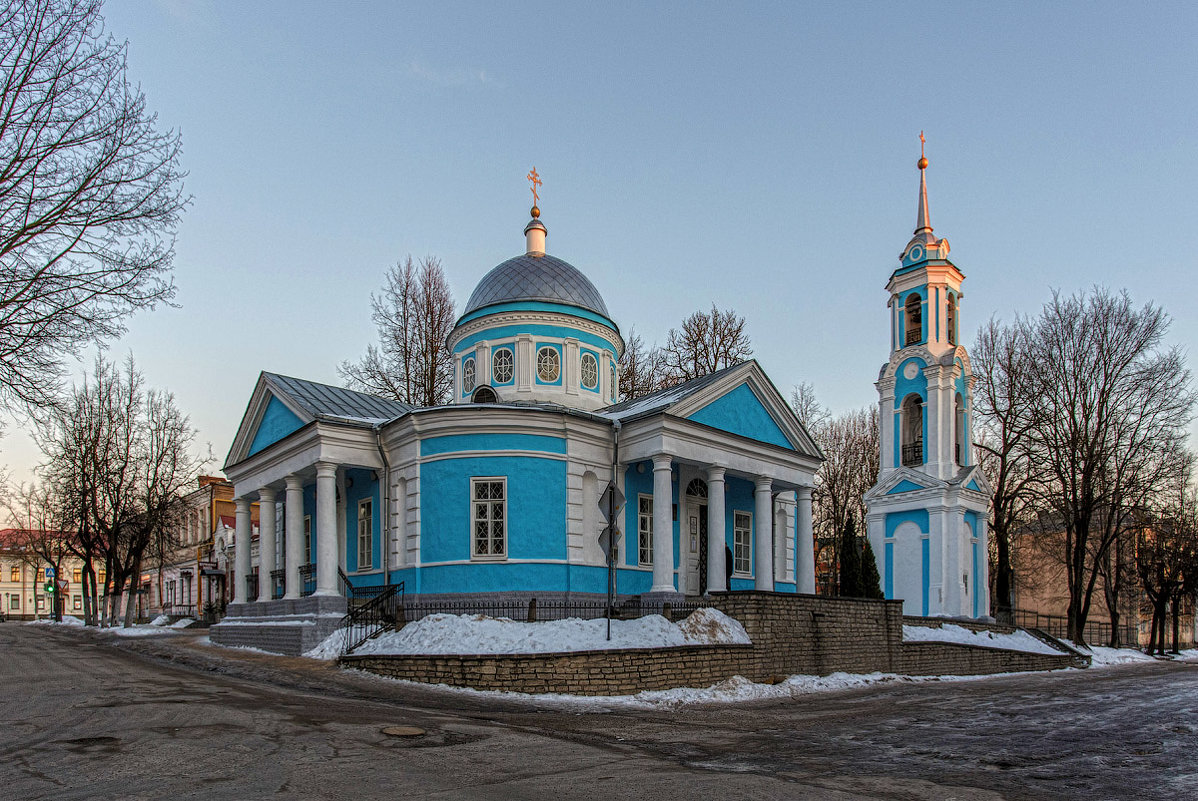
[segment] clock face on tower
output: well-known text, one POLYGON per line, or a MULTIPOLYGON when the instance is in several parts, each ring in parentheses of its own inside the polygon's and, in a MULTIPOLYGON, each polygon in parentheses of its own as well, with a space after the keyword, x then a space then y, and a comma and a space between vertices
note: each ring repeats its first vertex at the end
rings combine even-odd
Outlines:
POLYGON ((903 374, 906 379, 911 380, 915 379, 919 371, 919 369, 915 362, 908 362, 903 369, 903 374))

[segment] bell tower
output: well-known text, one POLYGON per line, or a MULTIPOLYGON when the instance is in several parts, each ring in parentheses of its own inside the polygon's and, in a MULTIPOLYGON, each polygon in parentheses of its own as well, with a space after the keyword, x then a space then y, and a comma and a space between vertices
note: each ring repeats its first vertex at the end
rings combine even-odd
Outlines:
POLYGON ((960 340, 960 312, 964 275, 949 259, 949 241, 935 236, 930 221, 926 176, 928 161, 923 152, 924 137, 921 131, 920 180, 916 227, 885 287, 889 295, 890 355, 875 384, 879 395, 880 467, 878 483, 866 493, 867 525, 886 597, 904 599, 904 614, 978 618, 989 614, 986 537, 989 491, 971 448, 973 380, 968 355, 960 340))

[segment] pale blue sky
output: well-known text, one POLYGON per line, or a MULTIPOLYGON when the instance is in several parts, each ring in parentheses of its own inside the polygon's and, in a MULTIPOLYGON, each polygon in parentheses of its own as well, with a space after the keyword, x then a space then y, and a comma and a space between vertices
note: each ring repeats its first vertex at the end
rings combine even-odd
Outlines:
MULTIPOLYGON (((105 12, 112 33, 130 42, 129 65, 164 127, 181 128, 192 205, 179 230, 176 263, 179 308, 138 315, 112 352, 132 351, 152 384, 171 389, 222 463, 260 369, 336 384, 338 362, 357 358, 374 336, 368 302, 389 264, 407 255, 441 257, 460 307, 486 270, 522 250, 530 197, 524 176, 534 164, 544 179, 541 203, 550 252, 581 268, 599 288, 619 326, 658 343, 686 314, 715 302, 747 316, 756 356, 783 393, 805 379, 836 412, 876 401, 872 383, 888 353, 885 283, 915 224, 920 129, 927 131, 932 223, 966 276, 962 331, 973 331, 988 317, 1035 311, 1054 287, 1070 292, 1100 283, 1163 304, 1174 317, 1173 340, 1189 348, 1198 336, 1193 269, 1198 246, 1197 10, 1192 4, 863 4, 267 3, 110 0, 105 12)), ((15 423, 0 443, 0 457, 20 479, 38 456, 15 423)))

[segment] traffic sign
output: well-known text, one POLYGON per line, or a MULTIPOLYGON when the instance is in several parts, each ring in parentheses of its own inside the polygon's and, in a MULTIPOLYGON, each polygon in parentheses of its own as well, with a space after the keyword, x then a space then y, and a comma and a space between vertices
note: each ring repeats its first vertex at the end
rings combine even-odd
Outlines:
POLYGON ((609 555, 610 545, 613 539, 613 530, 614 532, 614 540, 618 551, 619 545, 622 539, 622 533, 619 529, 609 525, 605 527, 599 536, 599 545, 605 555, 609 555))
POLYGON ((625 497, 614 482, 609 481, 598 502, 599 509, 603 518, 606 523, 610 523, 609 516, 609 510, 613 509, 618 510, 625 504, 625 497))
POLYGON ((55 569, 52 567, 47 567, 43 570, 45 570, 44 575, 46 579, 53 579, 55 576, 55 569))

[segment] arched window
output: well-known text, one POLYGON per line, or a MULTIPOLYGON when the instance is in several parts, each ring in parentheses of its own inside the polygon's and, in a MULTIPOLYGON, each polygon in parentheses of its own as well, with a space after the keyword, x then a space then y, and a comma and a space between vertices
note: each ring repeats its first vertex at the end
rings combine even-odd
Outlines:
POLYGON ((463 363, 463 391, 468 394, 472 392, 475 388, 476 368, 475 359, 473 357, 466 359, 463 363))
POLYGON ((695 478, 688 483, 685 495, 698 498, 708 498, 708 491, 706 483, 701 478, 695 478))
POLYGON ((947 303, 946 323, 947 333, 947 340, 950 345, 957 345, 956 324, 957 312, 955 296, 949 292, 947 303))
POLYGON ((583 353, 581 357, 581 378, 582 386, 587 389, 594 389, 598 388, 599 376, 598 363, 594 355, 590 353, 583 353))
POLYGON ((907 298, 905 305, 905 335, 904 346, 918 344, 922 339, 922 300, 918 293, 912 292, 907 298))
POLYGON ((901 463, 905 466, 912 466, 924 464, 923 441, 923 405, 922 400, 917 394, 910 394, 904 401, 902 405, 902 441, 901 463))
POLYGON ((513 352, 510 348, 500 348, 494 351, 492 359, 492 370, 494 382, 502 384, 512 381, 514 361, 513 352))
POLYGON ((497 403, 497 395, 491 387, 485 385, 479 387, 472 397, 472 402, 481 404, 488 403, 497 403))
POLYGON ((955 423, 954 427, 955 431, 955 464, 962 465, 966 463, 967 451, 965 425, 965 409, 963 400, 961 394, 955 395, 955 410, 954 419, 955 423))
POLYGON ((547 383, 553 383, 558 381, 560 373, 560 358, 557 350, 552 347, 541 347, 537 354, 537 375, 540 380, 547 383))

